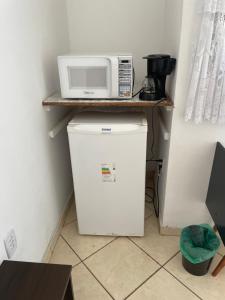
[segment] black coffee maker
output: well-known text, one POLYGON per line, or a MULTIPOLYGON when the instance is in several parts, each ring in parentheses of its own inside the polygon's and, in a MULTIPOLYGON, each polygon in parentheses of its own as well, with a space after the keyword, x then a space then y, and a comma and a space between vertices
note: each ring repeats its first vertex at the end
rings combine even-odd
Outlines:
POLYGON ((145 57, 143 57, 143 59, 147 59, 147 74, 142 91, 140 92, 139 97, 141 100, 145 100, 156 101, 166 98, 165 89, 166 80, 166 76, 170 74, 174 70, 176 63, 176 59, 170 57, 170 55, 161 54, 158 54, 154 55, 149 55, 145 57))

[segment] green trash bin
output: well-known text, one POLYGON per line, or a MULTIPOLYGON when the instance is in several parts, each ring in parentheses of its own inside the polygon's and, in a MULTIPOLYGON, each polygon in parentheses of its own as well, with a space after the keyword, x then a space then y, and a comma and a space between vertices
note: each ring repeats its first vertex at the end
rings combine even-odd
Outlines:
POLYGON ((202 224, 200 225, 193 225, 186 227, 182 231, 180 241, 180 248, 182 255, 182 263, 185 269, 190 273, 197 276, 201 276, 205 275, 208 271, 211 264, 212 260, 216 253, 220 245, 220 241, 210 225, 206 224, 202 224))

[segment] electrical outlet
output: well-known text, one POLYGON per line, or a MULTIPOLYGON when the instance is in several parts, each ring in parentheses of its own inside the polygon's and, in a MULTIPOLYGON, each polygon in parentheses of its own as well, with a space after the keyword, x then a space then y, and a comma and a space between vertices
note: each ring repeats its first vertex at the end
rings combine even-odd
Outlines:
POLYGON ((15 232, 12 228, 4 240, 5 249, 7 254, 9 260, 12 257, 15 252, 17 248, 17 241, 15 232))

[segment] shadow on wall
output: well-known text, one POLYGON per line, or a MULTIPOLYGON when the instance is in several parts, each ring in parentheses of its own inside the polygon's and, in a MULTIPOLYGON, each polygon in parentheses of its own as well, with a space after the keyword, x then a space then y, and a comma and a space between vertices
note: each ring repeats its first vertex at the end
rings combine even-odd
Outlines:
MULTIPOLYGON (((50 93, 45 95, 40 101, 40 108, 42 112, 44 125, 43 138, 45 141, 45 152, 48 158, 48 174, 44 174, 50 178, 51 178, 52 191, 52 195, 54 199, 59 199, 59 201, 66 201, 70 195, 73 190, 72 174, 68 140, 67 131, 66 127, 61 131, 53 138, 48 135, 49 131, 53 129, 58 123, 62 119, 72 110, 68 108, 58 107, 51 107, 49 111, 42 107, 41 103, 45 98, 58 91, 59 91, 59 80, 57 62, 57 55, 53 56, 52 57, 52 53, 46 53, 42 62, 42 68, 43 80, 42 82, 44 91, 50 91, 50 93), (67 194, 64 193, 67 191, 67 194)), ((55 205, 52 210, 56 210, 58 215, 62 214, 61 206, 55 205)))

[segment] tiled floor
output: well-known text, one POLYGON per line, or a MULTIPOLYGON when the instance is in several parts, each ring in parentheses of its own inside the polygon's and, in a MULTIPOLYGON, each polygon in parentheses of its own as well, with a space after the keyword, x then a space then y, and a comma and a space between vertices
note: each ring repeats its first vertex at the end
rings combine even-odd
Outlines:
MULTIPOLYGON (((73 265, 72 277, 73 281, 73 286, 76 300, 98 300, 119 299, 142 300, 146 299, 159 300, 192 300, 196 299, 213 300, 220 300, 225 299, 225 269, 215 278, 209 274, 205 276, 201 277, 192 276, 183 269, 181 262, 181 256, 179 252, 179 237, 159 236, 158 224, 151 204, 146 204, 145 221, 145 236, 142 238, 80 236, 77 231, 75 205, 73 204, 70 209, 66 218, 65 224, 52 256, 50 262, 55 263, 69 264, 73 265)), ((224 252, 224 248, 221 248, 212 265, 211 270, 215 267, 224 252)))

